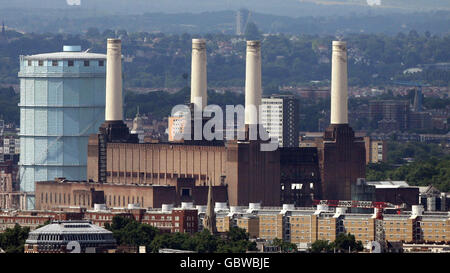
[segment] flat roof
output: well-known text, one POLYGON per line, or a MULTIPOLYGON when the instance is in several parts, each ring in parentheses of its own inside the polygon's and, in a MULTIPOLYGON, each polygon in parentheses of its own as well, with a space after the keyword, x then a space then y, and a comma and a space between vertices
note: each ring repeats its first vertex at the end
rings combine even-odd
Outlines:
POLYGON ((24 60, 63 60, 72 59, 76 60, 81 59, 89 59, 106 60, 106 54, 93 53, 85 52, 55 52, 53 53, 47 53, 32 55, 27 55, 23 56, 24 60))
POLYGON ((416 187, 411 186, 405 181, 367 181, 366 183, 369 185, 375 186, 377 188, 418 188, 416 187))

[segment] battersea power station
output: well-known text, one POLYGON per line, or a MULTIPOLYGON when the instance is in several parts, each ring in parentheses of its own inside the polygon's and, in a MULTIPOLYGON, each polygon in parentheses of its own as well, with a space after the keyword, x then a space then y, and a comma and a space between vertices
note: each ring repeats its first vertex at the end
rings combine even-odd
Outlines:
MULTIPOLYGON (((263 206, 280 206, 285 203, 297 206, 311 206, 316 199, 337 200, 352 200, 352 194, 359 178, 365 178, 365 146, 362 138, 357 138, 348 123, 347 102, 347 50, 345 41, 334 41, 332 47, 331 123, 315 147, 280 147, 271 151, 266 151, 260 147, 268 141, 250 138, 249 128, 261 128, 257 111, 247 111, 251 108, 259 109, 262 95, 261 80, 261 42, 247 40, 245 98, 245 125, 235 130, 244 131, 244 138, 227 138, 223 140, 191 140, 187 138, 177 141, 163 142, 159 141, 141 142, 136 134, 131 134, 123 119, 121 39, 107 39, 105 121, 96 133, 89 136, 86 181, 72 181, 57 177, 51 181, 36 181, 35 186, 35 210, 58 210, 66 207, 77 206, 90 208, 97 204, 105 204, 109 207, 126 207, 130 204, 136 204, 144 208, 161 208, 164 203, 178 206, 183 202, 191 202, 195 205, 206 205, 210 186, 215 202, 223 202, 231 206, 246 206, 250 203, 259 203, 263 206)), ((206 42, 202 39, 192 39, 191 94, 190 109, 200 109, 207 105, 206 42)), ((206 119, 202 118, 201 123, 204 127, 206 119)))

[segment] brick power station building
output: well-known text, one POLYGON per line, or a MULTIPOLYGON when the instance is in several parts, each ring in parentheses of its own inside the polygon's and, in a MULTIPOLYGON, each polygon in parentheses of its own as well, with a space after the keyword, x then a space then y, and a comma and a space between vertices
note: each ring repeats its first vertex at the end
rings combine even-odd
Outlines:
MULTIPOLYGON (((55 209, 71 206, 93 207, 96 203, 114 207, 124 207, 132 203, 138 203, 143 207, 160 208, 164 203, 178 206, 183 202, 192 202, 196 205, 206 205, 208 185, 212 184, 214 199, 218 202, 227 202, 231 206, 244 206, 250 203, 259 203, 263 206, 279 206, 283 204, 292 204, 296 206, 311 206, 313 199, 352 200, 351 190, 356 184, 357 178, 365 177, 365 148, 363 138, 356 138, 347 120, 347 58, 345 42, 333 42, 333 50, 331 123, 317 147, 282 147, 272 151, 261 151, 262 140, 242 140, 230 139, 222 141, 190 140, 161 143, 139 143, 136 135, 130 133, 123 120, 121 65, 121 41, 116 39, 108 39, 105 122, 100 128, 98 133, 90 136, 88 146, 87 181, 67 181, 63 179, 36 182, 36 209, 55 209)), ((247 41, 246 96, 246 110, 251 106, 259 107, 261 103, 261 66, 260 43, 256 41, 247 41)), ((206 49, 204 40, 193 39, 191 98, 191 110, 195 105, 194 97, 200 97, 206 106, 206 49)), ((245 121, 246 128, 251 125, 258 124, 257 118, 246 112, 245 121)))

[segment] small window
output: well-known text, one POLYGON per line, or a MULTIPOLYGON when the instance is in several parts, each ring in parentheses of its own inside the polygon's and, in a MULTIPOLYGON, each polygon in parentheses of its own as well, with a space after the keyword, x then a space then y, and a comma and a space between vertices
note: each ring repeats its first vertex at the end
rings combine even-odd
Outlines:
POLYGON ((104 66, 104 61, 103 60, 99 60, 99 66, 102 66, 100 67, 104 66))
POLYGON ((52 62, 52 66, 58 66, 58 61, 54 60, 52 62))
POLYGON ((32 61, 30 60, 28 60, 28 66, 32 66, 32 61))
POLYGON ((68 64, 69 68, 70 66, 74 66, 74 61, 72 60, 68 60, 68 64))
POLYGON ((84 63, 84 65, 85 67, 90 66, 90 61, 89 60, 85 60, 84 63))
POLYGON ((38 62, 38 66, 43 66, 43 60, 39 60, 38 62))
POLYGON ((184 197, 189 197, 191 196, 191 192, 189 188, 182 188, 181 191, 181 196, 184 197))

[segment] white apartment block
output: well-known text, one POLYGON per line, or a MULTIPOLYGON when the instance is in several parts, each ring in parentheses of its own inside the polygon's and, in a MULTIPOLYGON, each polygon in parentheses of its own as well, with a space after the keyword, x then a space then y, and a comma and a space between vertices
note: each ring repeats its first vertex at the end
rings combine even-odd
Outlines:
POLYGON ((277 138, 279 143, 279 147, 299 147, 298 124, 298 101, 294 96, 279 95, 277 96, 273 96, 262 98, 262 123, 271 138, 277 138))

